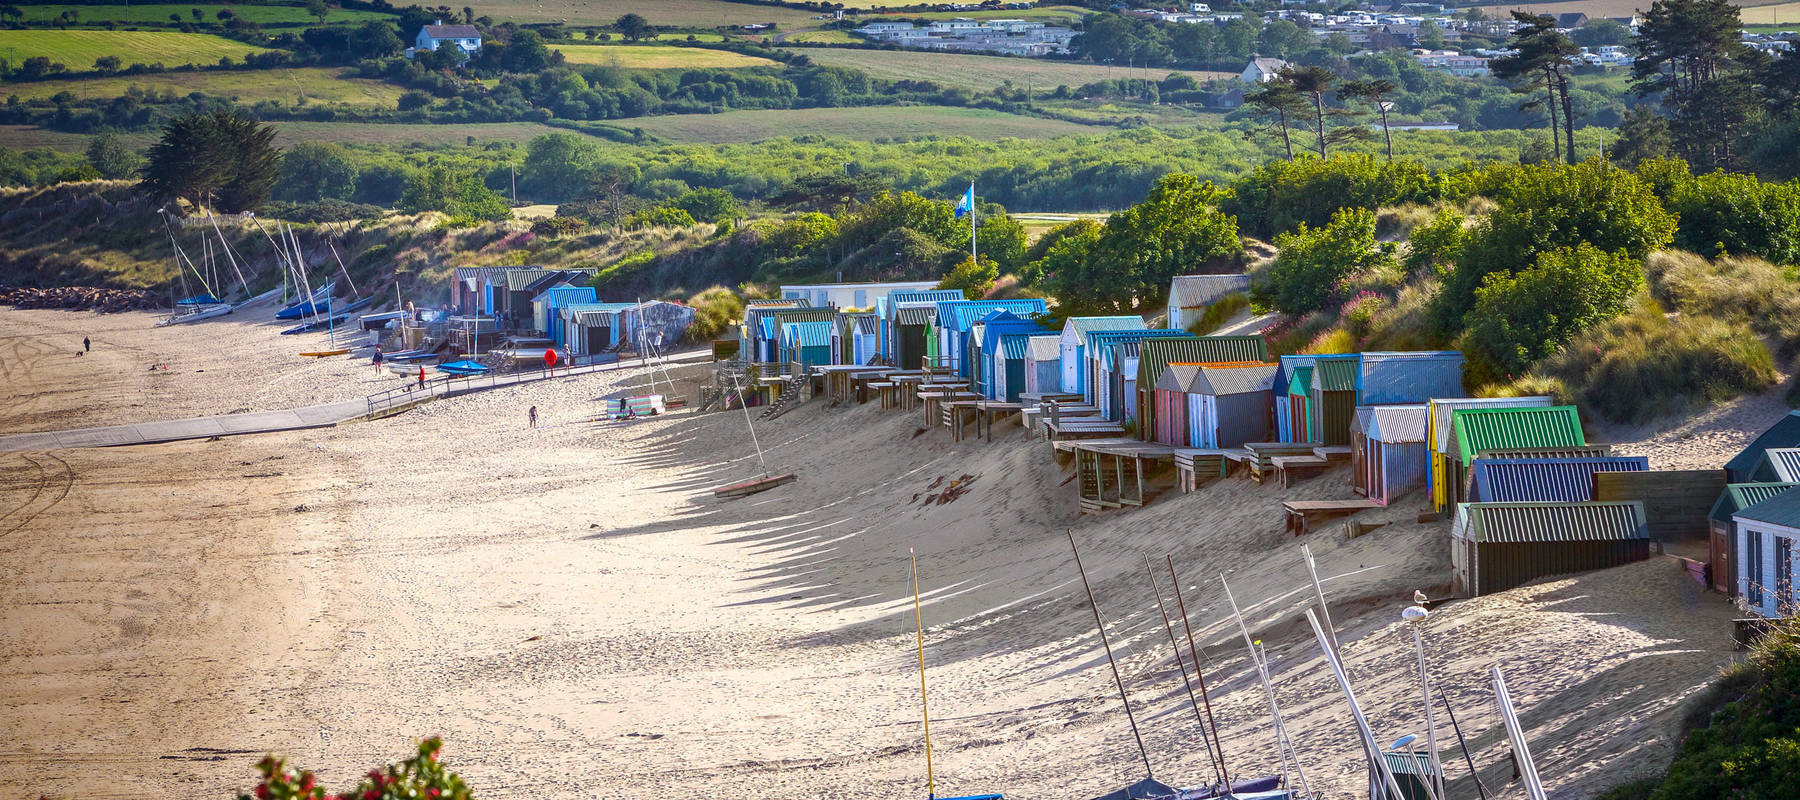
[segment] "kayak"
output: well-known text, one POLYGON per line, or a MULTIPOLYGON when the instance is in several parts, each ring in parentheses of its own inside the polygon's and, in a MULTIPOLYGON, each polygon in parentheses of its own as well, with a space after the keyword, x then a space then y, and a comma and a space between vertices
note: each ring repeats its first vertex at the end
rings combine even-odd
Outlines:
POLYGON ((334 356, 347 354, 350 350, 347 348, 330 350, 309 352, 303 352, 298 355, 305 357, 315 357, 313 358, 334 356))

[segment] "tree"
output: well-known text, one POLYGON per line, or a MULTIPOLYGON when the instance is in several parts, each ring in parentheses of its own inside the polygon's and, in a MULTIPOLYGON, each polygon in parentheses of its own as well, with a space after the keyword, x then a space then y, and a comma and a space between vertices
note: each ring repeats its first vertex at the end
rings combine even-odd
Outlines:
MULTIPOLYGON (((1573 106, 1570 97, 1569 75, 1572 69, 1571 60, 1580 50, 1573 42, 1556 28, 1554 17, 1515 11, 1511 13, 1520 27, 1515 30, 1509 54, 1490 60, 1490 67, 1495 77, 1512 84, 1516 92, 1530 92, 1541 86, 1546 92, 1545 106, 1548 110, 1553 146, 1559 157, 1563 154, 1563 140, 1568 142, 1566 157, 1569 164, 1577 163, 1573 134, 1573 106), (1559 100, 1563 134, 1558 134, 1559 100)), ((1524 111, 1537 107, 1541 102, 1533 99, 1520 107, 1524 111)))
POLYGON ((653 35, 653 29, 645 18, 635 13, 628 13, 619 17, 612 26, 614 30, 618 32, 629 41, 638 41, 653 35))
POLYGON ((1623 313, 1644 282, 1643 263, 1622 250, 1609 253, 1585 242, 1575 247, 1540 253, 1530 268, 1516 273, 1491 275, 1477 291, 1463 344, 1478 379, 1490 381, 1523 375, 1530 365, 1554 352, 1587 328, 1623 313))
MULTIPOLYGON (((197 7, 190 8, 190 14, 194 21, 198 23, 204 20, 204 14, 203 10, 197 7)), ((221 15, 220 19, 223 20, 227 18, 221 15)))
POLYGON ((670 202, 670 206, 684 210, 696 221, 717 223, 734 220, 740 217, 741 213, 733 196, 723 189, 712 188, 690 189, 670 202))
POLYGON ((1644 161, 1666 157, 1671 153, 1672 143, 1668 120, 1647 106, 1639 106, 1629 109, 1615 132, 1616 139, 1605 155, 1621 167, 1634 168, 1644 161))
POLYGON ((1042 282, 1058 299, 1059 307, 1068 309, 1073 313, 1082 313, 1103 308, 1103 301, 1094 277, 1096 272, 1105 271, 1105 265, 1095 263, 1093 256, 1098 246, 1102 228, 1096 224, 1081 225, 1075 222, 1070 230, 1047 249, 1042 258, 1034 262, 1035 268, 1042 276, 1042 282))
POLYGON ((1313 229, 1303 223, 1296 230, 1276 235, 1274 243, 1279 253, 1252 289, 1252 298, 1287 315, 1299 316, 1322 308, 1336 297, 1344 279, 1384 263, 1391 263, 1394 257, 1392 245, 1378 246, 1375 237, 1375 213, 1367 209, 1345 208, 1336 213, 1325 227, 1313 229))
POLYGON ((1428 19, 1423 21, 1417 26, 1416 37, 1420 47, 1433 50, 1442 50, 1445 45, 1445 39, 1442 29, 1433 21, 1428 19))
POLYGON ((1741 24, 1737 7, 1723 0, 1656 0, 1646 13, 1635 42, 1639 55, 1633 66, 1634 88, 1641 95, 1660 94, 1673 122, 1671 129, 1675 149, 1697 167, 1733 167, 1735 139, 1742 133, 1754 111, 1755 97, 1740 69, 1749 51, 1738 40, 1741 24))
POLYGON ((525 74, 541 72, 551 64, 551 55, 541 35, 534 31, 526 29, 515 32, 510 40, 498 51, 501 68, 509 72, 525 74))
POLYGON ((1092 256, 1097 270, 1089 276, 1091 290, 1100 307, 1120 310, 1158 306, 1165 297, 1173 275, 1216 270, 1242 256, 1242 245, 1235 218, 1223 213, 1215 206, 1224 192, 1192 175, 1176 173, 1161 177, 1141 203, 1111 216, 1104 225, 1092 256))
POLYGON ((1327 117, 1345 117, 1350 113, 1342 109, 1327 108, 1325 96, 1332 91, 1338 79, 1337 75, 1327 68, 1316 66, 1297 67, 1290 65, 1281 69, 1276 80, 1288 83, 1301 96, 1310 101, 1313 120, 1312 129, 1316 137, 1318 154, 1322 158, 1326 157, 1328 144, 1362 138, 1367 135, 1366 129, 1360 126, 1341 126, 1333 131, 1327 123, 1327 117))
POLYGON ((1367 103, 1378 112, 1381 122, 1385 143, 1387 159, 1391 162, 1393 158, 1393 147, 1388 115, 1392 103, 1386 100, 1397 91, 1397 86, 1393 81, 1385 79, 1366 80, 1345 82, 1338 90, 1339 97, 1361 101, 1367 103))
POLYGON ((889 186, 876 176, 867 172, 853 175, 837 174, 818 174, 797 178, 782 188, 769 202, 774 205, 791 208, 802 207, 836 214, 865 199, 889 190, 889 186))
POLYGON ((221 210, 234 213, 252 209, 264 201, 277 178, 281 152, 272 145, 274 130, 239 112, 221 111, 194 113, 171 119, 158 142, 152 145, 139 188, 157 197, 166 199, 181 198, 198 206, 216 203, 221 210))
POLYGON ((1606 18, 1591 19, 1575 31, 1572 35, 1573 40, 1582 47, 1595 48, 1606 46, 1622 46, 1631 42, 1633 35, 1631 29, 1622 23, 1606 18))
POLYGON ((277 199, 293 202, 311 202, 329 199, 347 199, 354 195, 359 171, 345 148, 336 143, 310 141, 297 144, 283 158, 280 181, 276 185, 274 193, 277 199))
POLYGON ((1000 273, 999 267, 994 260, 982 253, 978 262, 973 256, 966 256, 947 273, 936 288, 941 289, 957 289, 963 292, 965 299, 974 300, 985 298, 993 288, 1000 273))
POLYGON ((688 228, 695 225, 696 221, 684 210, 668 206, 658 206, 638 212, 628 219, 623 227, 630 229, 643 229, 659 227, 688 228))
POLYGON ((11 4, 0 5, 0 18, 4 18, 16 24, 23 18, 24 12, 18 6, 11 4))
POLYGON ((320 24, 324 23, 329 15, 330 11, 330 7, 326 0, 306 0, 305 4, 306 12, 315 17, 320 24))
POLYGON ((503 220, 512 217, 511 210, 503 198, 486 187, 477 175, 441 164, 417 171, 410 176, 400 203, 401 209, 413 213, 432 211, 442 212, 455 219, 478 220, 503 220))
POLYGON ((142 160, 136 153, 132 151, 115 135, 109 132, 97 135, 90 140, 85 155, 88 162, 100 176, 109 179, 123 179, 134 174, 142 160))
POLYGON ((120 70, 123 65, 122 60, 119 56, 113 55, 107 55, 96 59, 94 66, 96 70, 107 72, 115 72, 120 70))
MULTIPOLYGON (((1287 81, 1275 80, 1264 83, 1244 96, 1245 105, 1259 111, 1268 120, 1268 127, 1261 132, 1277 131, 1281 137, 1287 159, 1291 161, 1294 157, 1293 147, 1290 131, 1292 121, 1306 111, 1306 99, 1287 81)), ((1244 131, 1245 138, 1253 138, 1257 132, 1256 128, 1244 131)))
POLYGON ((984 258, 991 258, 1002 272, 1013 272, 1024 266, 1027 237, 1024 227, 1005 213, 987 215, 982 219, 976 234, 977 252, 984 258))

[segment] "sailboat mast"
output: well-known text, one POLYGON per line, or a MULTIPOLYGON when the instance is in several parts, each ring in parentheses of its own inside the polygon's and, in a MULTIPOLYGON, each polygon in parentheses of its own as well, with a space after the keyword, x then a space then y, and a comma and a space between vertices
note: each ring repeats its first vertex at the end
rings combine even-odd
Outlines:
POLYGON ((1206 711, 1207 721, 1212 731, 1212 741, 1218 750, 1217 759, 1221 770, 1226 776, 1230 774, 1223 749, 1222 740, 1210 703, 1210 698, 1204 679, 1202 665, 1195 643, 1183 597, 1172 561, 1172 556, 1166 554, 1165 557, 1178 603, 1178 609, 1182 618, 1191 656, 1195 664, 1195 676, 1206 711))
POLYGON ((1085 573, 1073 535, 1072 531, 1066 531, 1068 536, 1081 579, 1093 613, 1098 631, 1135 740, 1145 767, 1147 777, 1154 779, 1153 771, 1147 756, 1147 751, 1144 745, 1114 658, 1095 599, 1085 573))
POLYGON ((1247 625, 1222 573, 1220 579, 1241 633, 1250 652, 1252 663, 1263 686, 1269 704, 1283 766, 1284 778, 1289 767, 1291 753, 1293 768, 1306 795, 1311 795, 1310 788, 1298 759, 1298 755, 1287 735, 1263 654, 1250 634, 1247 625))
POLYGON ((1156 594, 1158 607, 1190 700, 1197 722, 1200 726, 1207 753, 1221 787, 1227 783, 1212 746, 1208 733, 1206 720, 1202 713, 1180 651, 1179 643, 1173 631, 1171 622, 1149 557, 1145 555, 1145 565, 1153 590, 1156 594))
POLYGON ((921 691, 921 707, 924 730, 924 739, 928 787, 928 800, 935 797, 935 789, 930 738, 922 626, 922 617, 916 556, 909 551, 915 606, 916 631, 921 691))

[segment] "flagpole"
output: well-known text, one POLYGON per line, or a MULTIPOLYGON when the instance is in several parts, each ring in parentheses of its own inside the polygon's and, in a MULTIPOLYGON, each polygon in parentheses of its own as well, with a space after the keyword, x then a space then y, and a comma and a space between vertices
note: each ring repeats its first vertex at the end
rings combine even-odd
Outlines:
POLYGON ((970 185, 968 197, 969 199, 969 210, 971 222, 971 262, 978 264, 977 242, 976 233, 977 229, 976 214, 976 206, 974 196, 974 182, 972 181, 970 185))

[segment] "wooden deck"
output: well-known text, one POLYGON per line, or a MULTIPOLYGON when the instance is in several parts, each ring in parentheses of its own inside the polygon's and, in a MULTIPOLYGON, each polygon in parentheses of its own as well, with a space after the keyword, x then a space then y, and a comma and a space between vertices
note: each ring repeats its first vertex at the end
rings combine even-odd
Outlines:
POLYGON ((1211 481, 1225 477, 1229 474, 1232 464, 1240 462, 1243 451, 1237 450, 1186 448, 1174 448, 1174 462, 1178 477, 1178 489, 1183 493, 1188 493, 1211 481))
POLYGON ((1144 442, 1123 437, 1052 442, 1056 450, 1074 454, 1081 513, 1094 513, 1105 509, 1144 505, 1150 498, 1147 479, 1159 465, 1173 461, 1176 448, 1154 442, 1144 442))
POLYGON ((1259 483, 1274 475, 1273 459, 1279 457, 1311 455, 1314 445, 1307 443, 1290 443, 1266 442, 1246 444, 1244 448, 1246 454, 1244 460, 1250 478, 1259 483))
POLYGON ((1315 476, 1329 468, 1330 460, 1314 455, 1301 455, 1299 456, 1275 456, 1270 459, 1275 475, 1283 488, 1291 487, 1297 480, 1315 476))
POLYGON ((1282 505, 1286 516, 1285 529, 1297 536, 1309 533, 1323 523, 1347 517, 1363 510, 1381 507, 1374 501, 1363 499, 1347 500, 1299 501, 1284 501, 1282 505))

